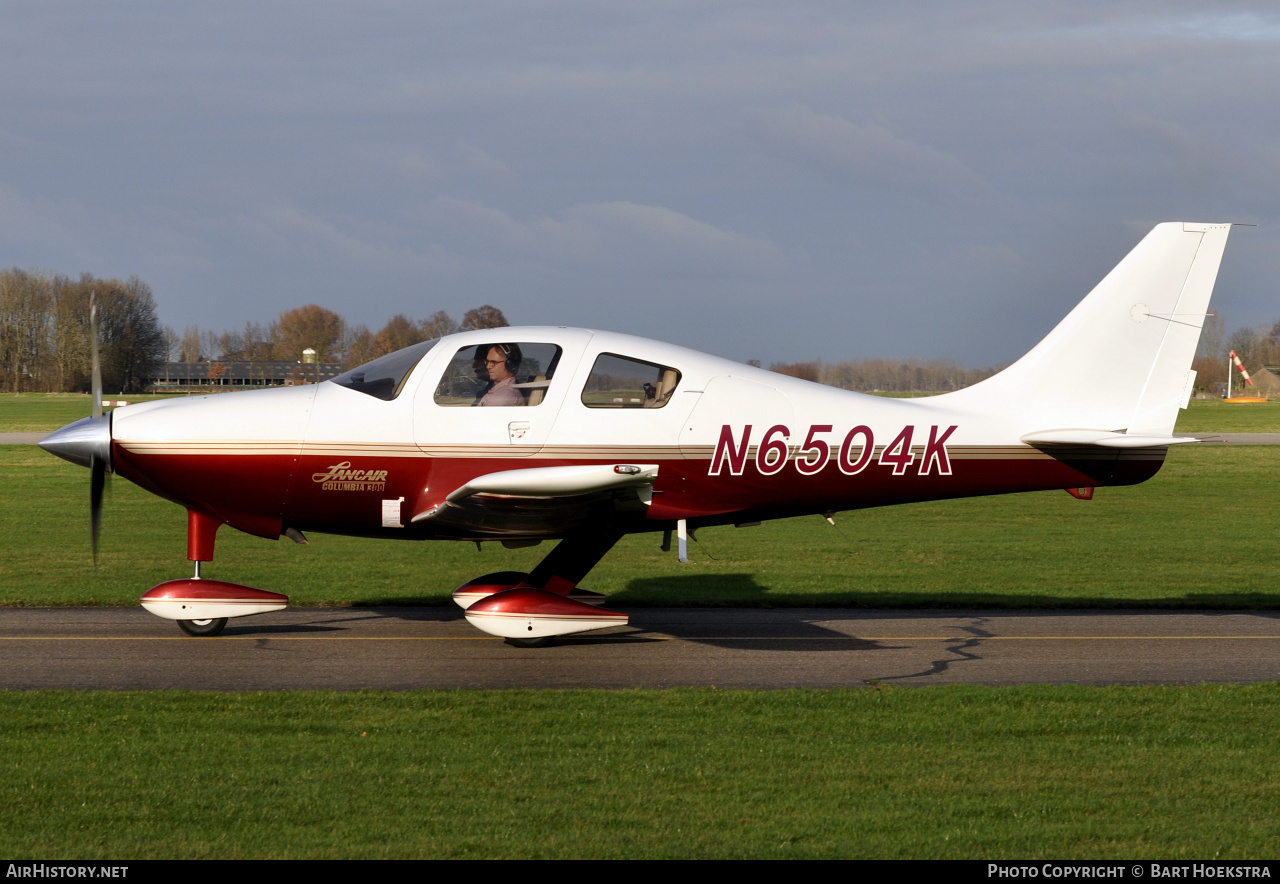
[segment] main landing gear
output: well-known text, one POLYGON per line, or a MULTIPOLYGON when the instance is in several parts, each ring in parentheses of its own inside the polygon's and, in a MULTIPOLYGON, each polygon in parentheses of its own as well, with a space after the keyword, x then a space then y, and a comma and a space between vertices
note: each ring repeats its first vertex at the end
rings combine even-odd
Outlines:
POLYGON ((227 624, 229 618, 223 617, 219 618, 194 620, 180 620, 176 621, 180 629, 188 635, 195 637, 213 637, 221 633, 227 624))
POLYGON ((544 636, 539 638, 506 638, 504 643, 520 648, 533 649, 545 647, 551 644, 554 640, 554 636, 544 636))
POLYGON ((623 535, 610 531, 585 531, 568 536, 530 573, 507 571, 484 575, 460 586, 453 594, 454 601, 465 609, 468 622, 484 632, 505 638, 510 645, 527 648, 544 647, 557 636, 628 624, 628 615, 602 608, 604 595, 579 588, 577 584, 623 535))

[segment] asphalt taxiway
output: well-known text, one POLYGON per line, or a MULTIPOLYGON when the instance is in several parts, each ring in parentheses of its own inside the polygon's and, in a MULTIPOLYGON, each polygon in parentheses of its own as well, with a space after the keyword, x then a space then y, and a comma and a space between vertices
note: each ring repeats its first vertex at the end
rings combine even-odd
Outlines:
POLYGON ((475 631, 456 608, 300 608, 232 621, 220 638, 193 638, 139 608, 0 608, 0 688, 263 690, 319 689, 732 687, 736 688, 849 687, 881 683, 901 685, 1074 683, 1091 685, 1235 683, 1280 680, 1280 612, 872 611, 837 609, 633 609, 628 627, 562 638, 544 649, 521 649, 475 631))

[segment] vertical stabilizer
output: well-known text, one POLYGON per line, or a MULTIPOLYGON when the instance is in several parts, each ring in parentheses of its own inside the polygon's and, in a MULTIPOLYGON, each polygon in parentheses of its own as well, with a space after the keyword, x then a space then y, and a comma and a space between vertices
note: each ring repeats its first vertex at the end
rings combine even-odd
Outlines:
POLYGON ((1059 428, 1084 428, 1147 435, 1169 435, 1191 384, 1190 370, 1229 231, 1230 224, 1172 223, 1158 224, 1034 349, 999 375, 949 397, 958 407, 1017 411, 1019 425, 1031 432, 1059 428))

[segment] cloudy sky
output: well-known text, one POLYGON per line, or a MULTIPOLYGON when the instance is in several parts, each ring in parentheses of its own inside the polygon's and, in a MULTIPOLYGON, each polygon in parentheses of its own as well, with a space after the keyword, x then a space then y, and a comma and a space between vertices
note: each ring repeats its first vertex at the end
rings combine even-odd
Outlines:
POLYGON ((739 359, 792 360, 901 356, 950 357, 978 367, 1021 355, 1159 220, 1234 221, 1260 225, 1233 232, 1214 301, 1230 329, 1280 318, 1280 13, 1264 2, 869 3, 418 2, 379 3, 0 3, 0 266, 142 278, 153 287, 164 324, 225 330, 315 302, 377 329, 396 311, 415 317, 495 303, 513 323, 587 325, 665 339, 739 359))

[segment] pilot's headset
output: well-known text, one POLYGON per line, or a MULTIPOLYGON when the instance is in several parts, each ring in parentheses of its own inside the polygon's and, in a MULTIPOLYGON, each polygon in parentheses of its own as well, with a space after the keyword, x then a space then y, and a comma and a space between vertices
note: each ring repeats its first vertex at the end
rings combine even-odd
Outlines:
POLYGON ((510 344, 492 344, 490 349, 496 349, 503 355, 507 372, 514 376, 516 373, 522 361, 522 352, 517 344, 512 343, 510 344))

